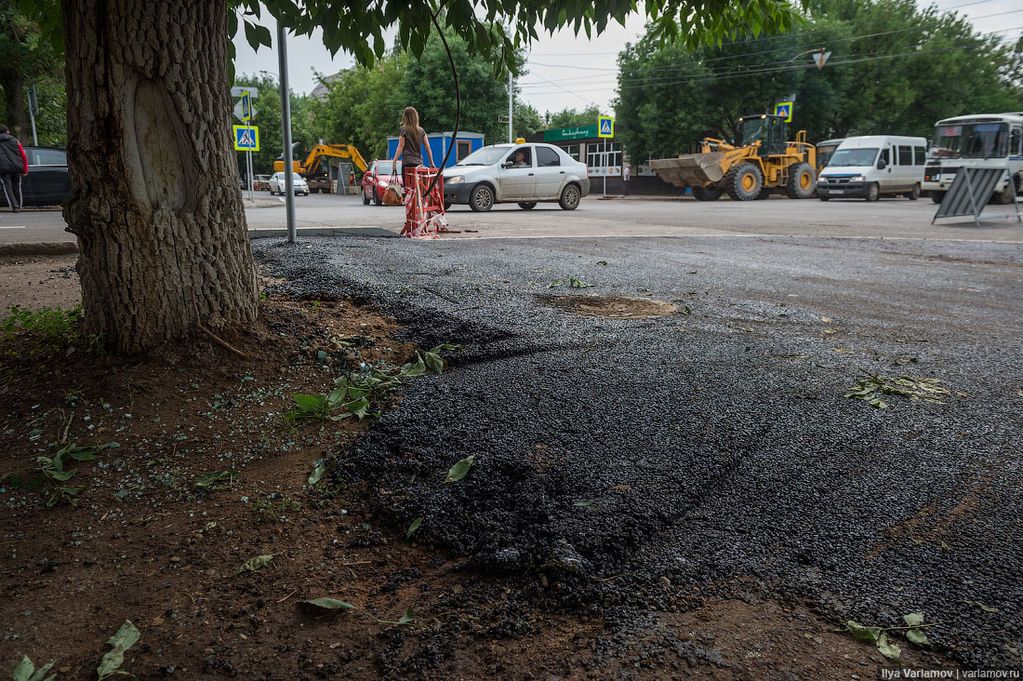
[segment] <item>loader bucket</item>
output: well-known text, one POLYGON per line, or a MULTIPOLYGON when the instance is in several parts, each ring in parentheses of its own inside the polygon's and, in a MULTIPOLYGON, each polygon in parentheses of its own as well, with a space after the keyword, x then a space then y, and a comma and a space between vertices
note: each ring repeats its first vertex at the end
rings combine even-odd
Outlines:
POLYGON ((651 160, 651 169, 663 180, 678 187, 693 186, 703 186, 721 181, 724 175, 722 168, 722 161, 726 155, 723 151, 683 155, 675 158, 651 160))

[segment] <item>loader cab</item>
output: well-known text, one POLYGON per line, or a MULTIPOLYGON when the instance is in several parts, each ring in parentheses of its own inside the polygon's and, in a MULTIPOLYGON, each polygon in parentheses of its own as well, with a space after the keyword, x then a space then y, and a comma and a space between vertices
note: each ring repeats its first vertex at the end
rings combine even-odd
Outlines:
POLYGON ((761 145, 761 155, 770 155, 785 154, 787 146, 787 124, 783 116, 762 114, 754 116, 748 116, 741 119, 739 132, 740 142, 737 146, 749 146, 759 141, 761 145))

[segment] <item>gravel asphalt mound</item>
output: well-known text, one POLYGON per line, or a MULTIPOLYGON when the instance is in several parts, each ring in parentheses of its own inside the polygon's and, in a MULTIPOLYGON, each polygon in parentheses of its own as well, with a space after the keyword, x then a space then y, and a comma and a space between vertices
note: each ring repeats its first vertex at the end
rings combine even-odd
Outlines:
POLYGON ((294 293, 315 297, 347 297, 378 306, 404 324, 411 339, 425 347, 446 341, 463 345, 444 374, 417 381, 354 449, 334 462, 336 477, 367 482, 397 528, 422 516, 421 538, 463 553, 485 569, 541 574, 564 585, 562 600, 637 608, 656 596, 656 581, 707 586, 751 580, 777 596, 806 602, 838 622, 850 619, 891 626, 912 610, 926 612, 931 640, 965 664, 1023 668, 1023 351, 1023 259, 1017 245, 857 241, 822 239, 682 239, 411 242, 352 238, 317 238, 292 247, 265 239, 252 247, 269 272, 288 278, 294 293), (942 405, 892 396, 885 411, 842 395, 867 374, 939 377, 953 392, 942 405), (646 320, 579 316, 544 303, 549 294, 647 297, 675 304, 677 313, 646 320), (449 466, 472 454, 476 463, 461 483, 442 484, 449 466), (589 287, 569 288, 570 276, 589 287))

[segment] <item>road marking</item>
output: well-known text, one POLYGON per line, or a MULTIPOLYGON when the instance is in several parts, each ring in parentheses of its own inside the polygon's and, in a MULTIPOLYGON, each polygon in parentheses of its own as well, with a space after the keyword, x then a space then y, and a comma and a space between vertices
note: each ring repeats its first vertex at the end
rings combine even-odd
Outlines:
POLYGON ((23 226, 10 226, 0 225, 0 229, 24 229, 27 227, 23 226))

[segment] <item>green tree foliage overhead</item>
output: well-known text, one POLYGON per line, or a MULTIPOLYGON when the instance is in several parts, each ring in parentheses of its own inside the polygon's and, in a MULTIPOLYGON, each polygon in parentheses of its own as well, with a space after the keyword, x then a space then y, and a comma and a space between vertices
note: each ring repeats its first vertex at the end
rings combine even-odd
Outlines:
POLYGON ((778 99, 796 93, 793 129, 807 129, 811 141, 860 134, 903 134, 930 137, 937 119, 967 113, 1023 109, 1019 74, 1012 78, 1020 56, 996 35, 979 35, 965 18, 929 7, 921 10, 913 0, 815 0, 809 3, 805 25, 784 35, 693 49, 662 43, 653 29, 634 45, 629 45, 619 56, 619 92, 616 107, 622 140, 633 159, 668 156, 687 151, 705 135, 733 137, 738 116, 766 111, 778 99), (810 52, 822 48, 833 53, 822 71, 813 66, 810 52))
POLYGON ((582 126, 595 124, 598 116, 602 113, 596 105, 591 106, 583 109, 577 109, 567 108, 553 114, 548 112, 547 117, 547 128, 560 128, 582 126))

